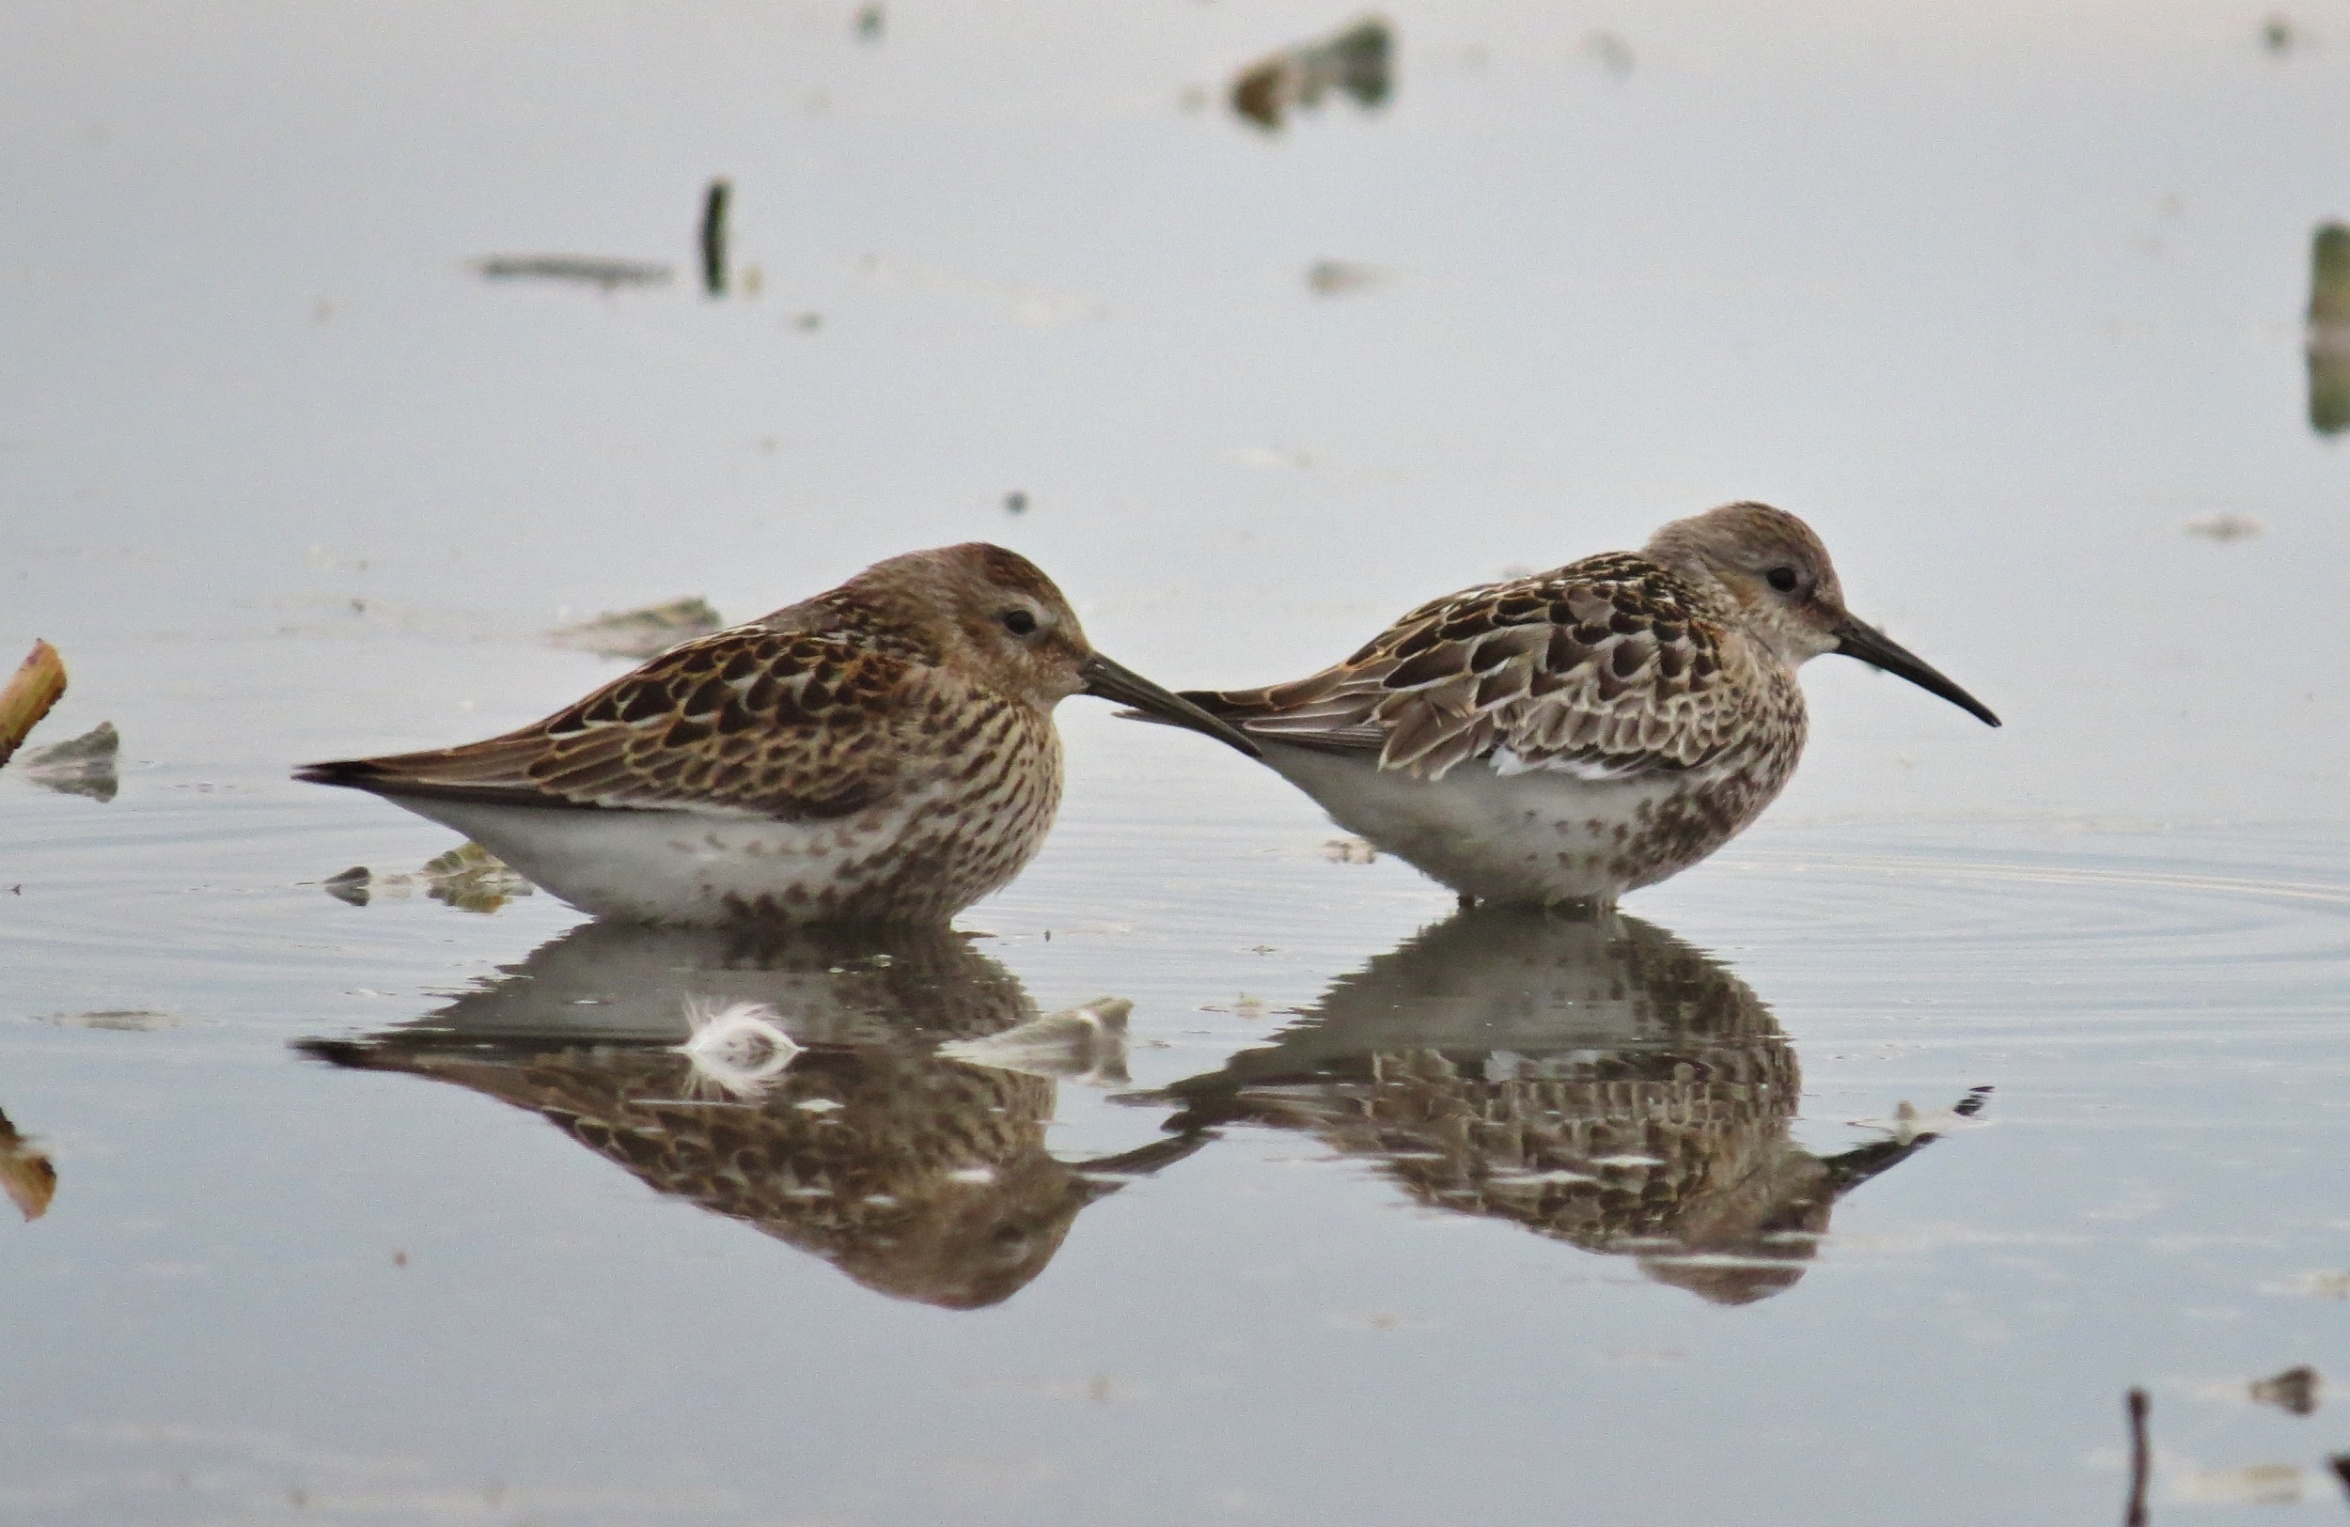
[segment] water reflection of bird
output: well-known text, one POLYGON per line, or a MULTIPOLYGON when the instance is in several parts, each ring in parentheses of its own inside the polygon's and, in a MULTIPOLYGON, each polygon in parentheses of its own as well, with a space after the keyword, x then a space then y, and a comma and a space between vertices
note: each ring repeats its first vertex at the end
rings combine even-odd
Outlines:
POLYGON ((890 558, 830 591, 741 626, 680 644, 551 717, 502 736, 444 750, 309 765, 299 778, 370 791, 468 836, 553 894, 592 913, 661 924, 708 925, 751 917, 792 922, 937 922, 1010 881, 1040 847, 1058 807, 1062 758, 1052 708, 1079 692, 1125 701, 1162 720, 1211 733, 1253 755, 1256 750, 1229 727, 1094 651, 1060 590, 1029 561, 1000 547, 972 544, 890 558))
MULTIPOLYGON (((996 1304, 1029 1283, 1055 1254, 1079 1210, 1131 1178, 1190 1152, 1205 1137, 1176 1135, 1114 1159, 1065 1163, 1045 1149, 1056 1087, 1034 1045, 1025 1047, 1022 1071, 940 1057, 936 1042, 998 1034, 1034 1017, 1034 1007, 1011 974, 946 930, 909 930, 861 940, 819 929, 768 935, 753 943, 721 934, 590 923, 541 948, 504 979, 408 1026, 353 1041, 304 1041, 307 1052, 345 1066, 412 1073, 457 1084, 535 1112, 647 1183, 827 1259, 856 1281, 887 1295, 961 1309, 996 1304), (701 1095, 689 1056, 679 1052, 688 1001, 764 1002, 804 1050, 742 1097, 701 1095)), ((1098 1035, 1067 1067, 1072 1074, 1099 1067, 1098 1035)))
POLYGON ((1751 1303, 1799 1280, 1841 1194, 1919 1149, 1932 1135, 1870 1143, 1823 1159, 1789 1138, 1801 1090, 1797 1057, 1767 1007, 1729 970, 1667 933, 1627 916, 1573 919, 1509 908, 1467 909, 1333 985, 1318 1006, 1269 1047, 1238 1053, 1220 1071, 1187 1079, 1154 1098, 1185 1103, 1168 1127, 1189 1132, 1240 1120, 1309 1131, 1340 1152, 1374 1162, 1416 1200, 1442 1210, 1508 1219, 1592 1251, 1633 1255, 1648 1275, 1723 1304, 1751 1303))
POLYGON ((1472 899, 1529 904, 1611 905, 1623 892, 1660 881, 1703 859, 1752 822, 1792 776, 1806 736, 1806 714, 1796 668, 1821 653, 1847 654, 1905 678, 1996 726, 1995 715, 1921 660, 1848 612, 1825 546, 1795 515, 1745 502, 1665 525, 1640 553, 1605 553, 1545 573, 1450 594, 1414 609, 1342 663, 1305 678, 1260 689, 1186 694, 1258 742, 1264 762, 1319 802, 1337 822, 1472 899))

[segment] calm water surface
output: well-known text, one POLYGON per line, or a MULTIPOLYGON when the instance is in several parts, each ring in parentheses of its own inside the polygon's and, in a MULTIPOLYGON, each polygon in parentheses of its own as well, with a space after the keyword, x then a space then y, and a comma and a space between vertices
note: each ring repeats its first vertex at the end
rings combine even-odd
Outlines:
POLYGON ((125 749, 112 799, 0 778, 0 1176, 46 1213, 0 1229, 0 1518, 36 1523, 2017 1522, 2119 1520, 2127 1487, 2124 1391, 2153 1394, 2153 1520, 2337 1520, 2346 1410, 2254 1403, 2250 1382, 2300 1364, 2350 1383, 2350 1061, 2345 459, 2311 424, 2301 332, 2311 228, 2350 211, 2350 9, 2310 5, 2271 47, 2256 7, 2155 5, 1394 6, 1394 92, 1375 110, 1336 96, 1267 134, 1222 104, 1236 70, 1351 18, 1306 6, 852 6, 16 3, 0 79, 0 651, 55 641, 75 681, 36 745, 114 723, 125 749), (582 616, 697 593, 744 619, 908 547, 988 537, 1030 552, 1068 588, 1102 648, 1170 685, 1261 682, 1318 667, 1430 593, 1640 540, 1660 521, 1739 495, 1784 503, 1823 531, 1855 605, 2003 713, 2001 732, 1849 662, 1813 665, 1813 750, 1771 815, 1714 860, 1598 924, 1472 912, 1219 747, 1069 703, 1070 798, 1031 872, 936 939, 752 942, 591 926, 554 900, 426 876, 450 836, 380 803, 289 782, 295 762, 461 740, 538 717, 621 667, 543 638, 582 616), (688 1002, 770 1001, 808 1049, 764 1092, 715 1087, 676 1052, 688 1002), (483 280, 474 261, 552 253, 668 264, 666 285, 483 280), (1124 1052, 1001 1035, 1104 995, 1133 1003, 1124 1052), (701 295, 693 222, 711 177, 733 182, 730 292, 701 295), (363 905, 321 884, 367 865, 363 905))

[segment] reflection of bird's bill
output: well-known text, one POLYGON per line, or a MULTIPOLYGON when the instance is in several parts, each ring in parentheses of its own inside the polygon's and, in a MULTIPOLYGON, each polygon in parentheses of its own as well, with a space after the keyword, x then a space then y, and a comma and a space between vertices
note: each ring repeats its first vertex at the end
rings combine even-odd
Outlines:
POLYGON ((1563 918, 1519 909, 1480 907, 1458 913, 1334 984, 1312 1011, 1273 1041, 1142 1101, 1185 1103, 1169 1128, 1196 1132, 1237 1120, 1308 1132, 1345 1156, 1373 1162, 1410 1197, 1437 1209, 1509 1220, 1591 1252, 1636 1256, 1647 1275, 1726 1305, 1767 1298, 1801 1279, 1840 1195, 1909 1156, 1930 1137, 1872 1144, 1823 1160, 1789 1137, 1802 1089, 1796 1056, 1765 1004, 1729 970, 1680 940, 1633 917, 1563 918))
POLYGON ((1960 707, 1992 727, 2002 724, 1992 711, 1938 671, 1882 633, 1855 618, 1848 617, 1833 631, 1839 642, 1834 651, 1861 660, 1904 679, 1960 707))
POLYGON ((1083 693, 1129 705, 1149 716, 1209 735, 1252 758, 1261 756, 1258 747, 1238 730, 1199 707, 1096 652, 1086 659, 1080 670, 1086 684, 1083 693))

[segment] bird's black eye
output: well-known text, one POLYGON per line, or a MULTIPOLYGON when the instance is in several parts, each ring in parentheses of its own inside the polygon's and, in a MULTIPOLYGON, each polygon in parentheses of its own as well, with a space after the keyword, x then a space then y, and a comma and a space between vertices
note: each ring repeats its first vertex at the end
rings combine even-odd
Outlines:
POLYGON ((1037 628, 1037 619, 1030 611, 1023 609, 1013 609, 1002 614, 1000 620, 1005 629, 1017 637, 1025 637, 1034 633, 1037 628))
POLYGON ((1782 566, 1770 569, 1766 575, 1767 580, 1774 589, 1783 593, 1789 593, 1795 590, 1799 581, 1797 571, 1791 567, 1782 566))

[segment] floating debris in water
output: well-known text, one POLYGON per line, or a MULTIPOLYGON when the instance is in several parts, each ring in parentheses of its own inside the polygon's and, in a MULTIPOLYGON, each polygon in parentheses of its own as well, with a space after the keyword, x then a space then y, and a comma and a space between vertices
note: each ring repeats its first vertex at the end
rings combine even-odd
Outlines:
POLYGON ((1326 259, 1314 262, 1307 271, 1306 282, 1310 290, 1321 296, 1345 295, 1363 291, 1380 284, 1386 279, 1386 273, 1375 266, 1340 260, 1326 259))
POLYGON ((41 1015, 35 1021, 57 1027, 114 1032, 152 1032, 178 1027, 181 1020, 175 1015, 161 1010, 117 1009, 41 1015))
POLYGON ((1126 1067, 1128 1018, 1133 1004, 1129 999, 1104 996, 1083 1005, 1034 1019, 985 1038, 954 1041, 939 1047, 940 1056, 992 1068, 1052 1079, 1076 1079, 1099 1084, 1122 1085, 1129 1079, 1126 1067))
POLYGON ((2262 1292, 2305 1296, 2339 1301, 2350 1300, 2350 1272, 2332 1271, 2306 1272, 2286 1281, 2261 1285, 2262 1292))
POLYGON ((0 1114, 0 1187, 19 1210, 26 1222, 37 1220, 45 1213, 54 1196, 58 1173, 50 1159, 22 1138, 4 1114, 0 1114))
POLYGON ((1597 30, 1586 35, 1578 46, 1578 54, 1619 83, 1629 80, 1635 69, 1636 57, 1629 43, 1613 31, 1597 30))
POLYGON ((1376 862, 1378 855, 1376 847, 1367 840, 1357 837, 1328 840, 1323 846, 1323 857, 1329 862, 1341 864, 1368 864, 1376 862))
POLYGON ((376 876, 365 866, 353 866, 320 882, 322 890, 352 906, 367 906, 378 894, 390 899, 404 899, 421 887, 428 896, 460 910, 488 914, 514 899, 533 894, 534 888, 524 877, 479 845, 469 841, 429 861, 418 873, 376 876))
POLYGON ((1965 1121, 1975 1119, 1986 1105, 1993 1089, 1988 1086, 1977 1086, 1948 1108, 1925 1111, 1905 1100, 1899 1102, 1889 1117, 1853 1119, 1849 1121, 1854 1127, 1883 1130, 1901 1145, 1932 1141, 1965 1121))
POLYGON ((667 284, 674 272, 667 264, 623 259, 573 255, 518 255, 484 257, 472 266, 483 278, 495 280, 536 279, 572 282, 596 286, 607 292, 622 287, 667 284))
POLYGON ((2166 1496, 2175 1502, 2195 1504, 2294 1504, 2302 1500, 2306 1475, 2300 1467, 2291 1464, 2267 1463, 2218 1470, 2165 1470, 2166 1496))
POLYGON ((36 641, 31 651, 4 689, 0 689, 0 764, 5 764, 35 726, 45 717, 67 690, 67 672, 55 648, 44 641, 36 641))
POLYGON ((623 612, 608 613, 549 633, 548 639, 556 645, 589 651, 601 656, 644 660, 682 642, 713 634, 723 627, 720 615, 704 598, 690 597, 623 612))
POLYGON ((2322 435, 2334 435, 2350 427, 2350 225, 2329 221, 2313 233, 2311 290, 2305 339, 2308 420, 2313 430, 2322 435))
POLYGON ((118 792, 117 764, 121 740, 111 722, 103 721, 90 732, 29 754, 20 767, 27 777, 51 790, 110 802, 118 792))
POLYGON ((1329 1310, 1323 1315, 1327 1323, 1336 1327, 1384 1332, 1429 1330, 1435 1328, 1435 1322, 1426 1318, 1389 1310, 1329 1310))
POLYGON ((2272 1405, 2299 1417, 2315 1413, 2322 1399, 2323 1378, 2313 1367, 2301 1365, 2267 1378, 2253 1381, 2248 1388, 2253 1402, 2272 1405))
POLYGON ((480 845, 469 841, 428 861, 418 876, 430 897, 460 910, 491 913, 511 900, 532 894, 533 888, 527 880, 480 845))
POLYGON ((727 179, 719 178, 711 181, 706 191, 699 235, 705 293, 712 298, 723 297, 727 290, 728 211, 732 186, 727 179))
POLYGON ((2189 534, 2222 543, 2259 536, 2264 528, 2258 521, 2228 513, 2222 513, 2187 522, 2184 528, 2189 534))
POLYGON ((783 1027, 775 1010, 766 1004, 739 1002, 714 1008, 689 1000, 685 1011, 692 1033, 687 1042, 673 1048, 687 1057, 693 1083, 705 1083, 737 1099, 753 1098, 769 1090, 802 1050, 783 1027))
POLYGON ((1229 95, 1234 112, 1267 132, 1280 130, 1293 107, 1317 107, 1325 94, 1336 88, 1367 110, 1383 105, 1392 92, 1392 30, 1386 19, 1371 15, 1324 39, 1291 47, 1248 66, 1234 81, 1229 95))
POLYGON ((2339 222, 2329 222, 2319 226, 2312 237, 2312 292, 2306 320, 2313 326, 2350 325, 2350 226, 2339 222))

